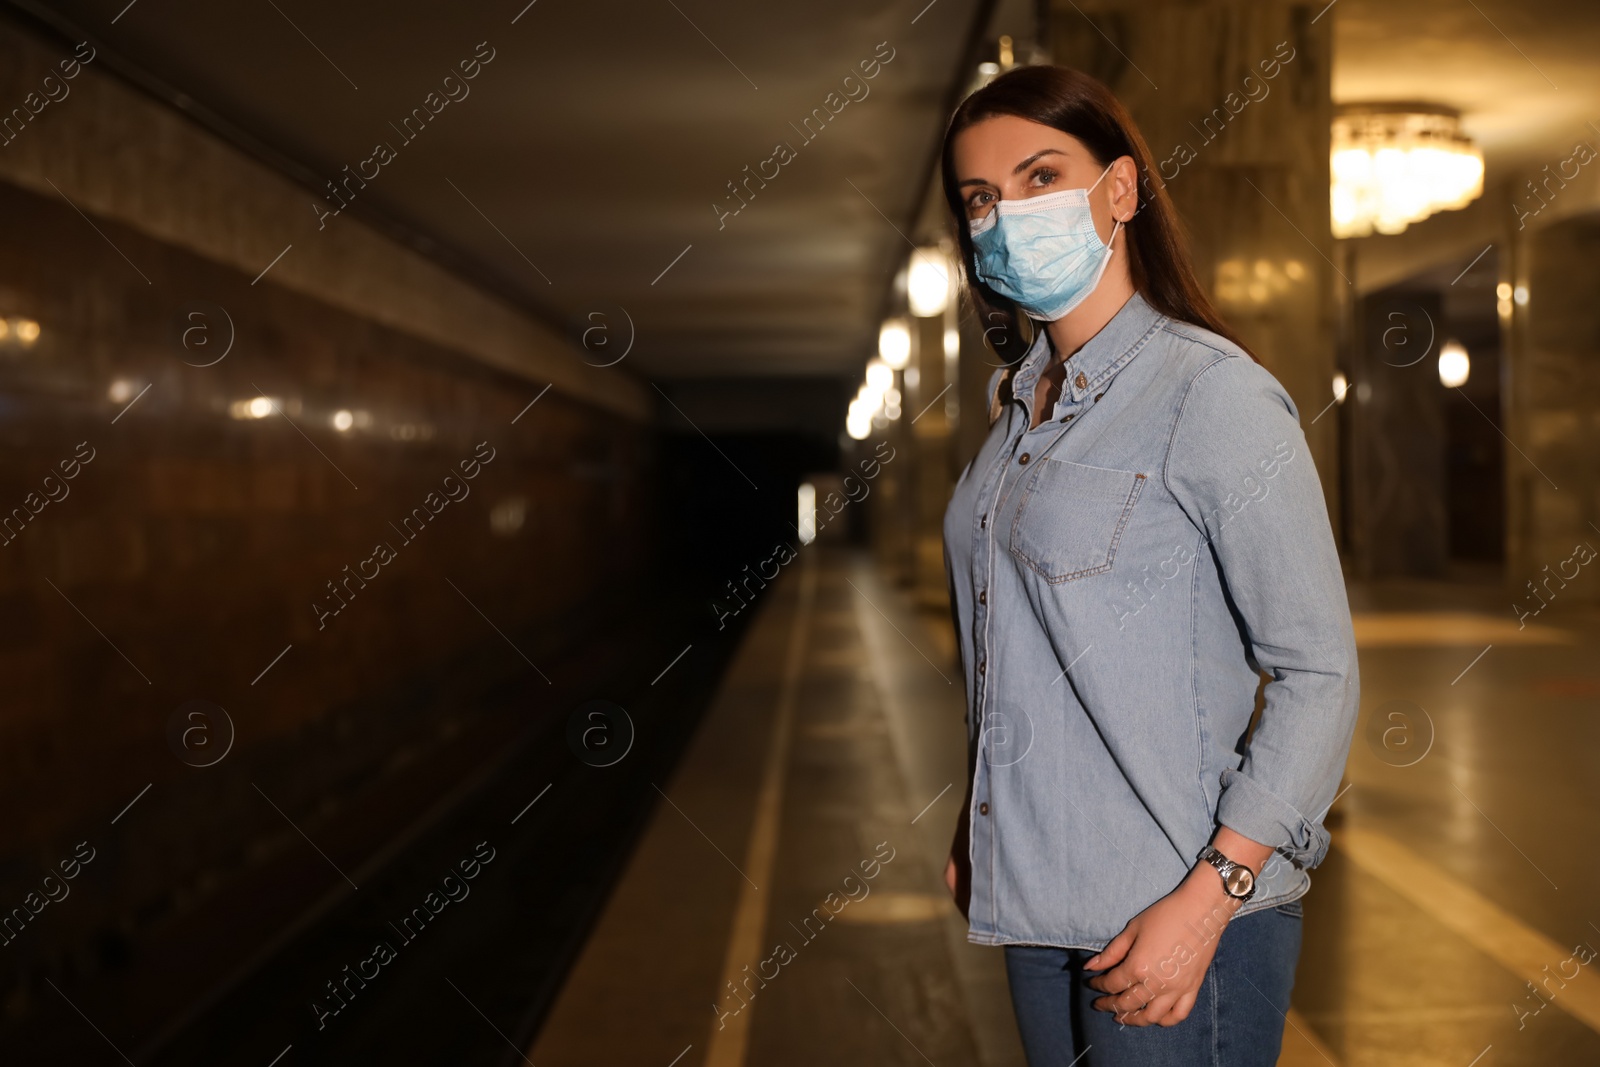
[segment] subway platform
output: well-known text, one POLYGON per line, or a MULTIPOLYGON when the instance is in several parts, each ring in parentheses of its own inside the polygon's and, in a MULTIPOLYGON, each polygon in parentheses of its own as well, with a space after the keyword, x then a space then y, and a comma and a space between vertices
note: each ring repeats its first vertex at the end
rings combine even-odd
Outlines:
MULTIPOLYGON (((961 686, 947 619, 918 609, 862 555, 825 547, 804 553, 771 588, 694 742, 672 778, 660 782, 656 812, 526 1058, 539 1067, 616 1063, 722 1067, 804 1064, 1023 1064, 999 950, 966 943, 965 925, 943 889, 942 870, 964 785, 961 686)), ((1495 607, 1496 591, 1420 584, 1351 590, 1363 670, 1363 708, 1342 791, 1328 820, 1335 842, 1307 900, 1305 941, 1280 1064, 1349 1067, 1600 1063, 1600 981, 1579 959, 1600 940, 1600 871, 1583 842, 1594 840, 1597 666, 1589 654, 1598 628, 1592 613, 1525 621, 1495 607)))

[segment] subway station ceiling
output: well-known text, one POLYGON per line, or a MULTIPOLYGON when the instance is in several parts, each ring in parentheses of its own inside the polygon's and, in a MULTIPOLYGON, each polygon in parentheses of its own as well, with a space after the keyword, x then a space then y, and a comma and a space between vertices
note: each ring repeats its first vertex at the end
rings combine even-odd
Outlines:
MULTIPOLYGON (((49 6, 92 38, 323 179, 341 181, 346 166, 378 174, 347 196, 353 208, 374 208, 485 268, 499 290, 574 334, 591 308, 627 313, 637 338, 628 365, 643 374, 681 377, 854 374, 874 346, 888 281, 908 251, 901 234, 922 194, 953 85, 961 75, 978 0, 819 0, 783 5, 729 0, 503 0, 471 5, 403 0, 382 4, 263 0, 222 4, 180 0, 64 0, 49 6), (369 163, 378 142, 392 146, 394 159, 369 163), (459 79, 461 61, 479 63, 471 81, 459 79)), ((331 191, 324 200, 307 189, 306 213, 340 207, 331 191)))
MULTIPOLYGON (((436 251, 576 338, 589 311, 626 312, 636 338, 629 367, 650 377, 850 376, 873 349, 887 286, 909 250, 905 236, 924 193, 945 111, 971 76, 975 25, 997 7, 982 0, 823 0, 783 5, 714 0, 506 0, 468 6, 405 0, 382 5, 263 0, 215 5, 194 0, 61 0, 48 6, 62 33, 81 31, 300 170, 308 214, 341 206, 437 243, 436 251), (317 196, 313 185, 377 166, 377 177, 317 196), (450 99, 424 123, 404 121, 433 94, 450 99), (480 64, 472 81, 444 83, 463 60, 480 64), (391 145, 394 158, 371 164, 377 143, 391 145)), ((1460 108, 1465 129, 1484 146, 1490 182, 1509 169, 1560 161, 1600 120, 1600 22, 1588 0, 1337 0, 1322 11, 1335 25, 1335 101, 1418 100, 1460 108)))
POLYGON ((1334 19, 1335 51, 1333 95, 1336 103, 1411 101, 1448 105, 1461 111, 1463 130, 1484 148, 1487 186, 1511 171, 1531 170, 1568 159, 1576 142, 1600 139, 1600 5, 1588 0, 1339 0, 1326 14, 1334 19))

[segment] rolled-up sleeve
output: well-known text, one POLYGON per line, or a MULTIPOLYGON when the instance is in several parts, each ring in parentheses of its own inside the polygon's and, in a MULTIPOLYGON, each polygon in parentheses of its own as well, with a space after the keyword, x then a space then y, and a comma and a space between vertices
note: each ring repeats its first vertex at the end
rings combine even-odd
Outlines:
POLYGON ((1321 486, 1291 399, 1269 372, 1246 357, 1226 356, 1205 367, 1191 382, 1174 425, 1164 475, 1168 489, 1210 543, 1227 592, 1243 624, 1254 665, 1268 674, 1262 712, 1241 765, 1222 772, 1217 821, 1250 839, 1270 845, 1298 867, 1315 867, 1330 843, 1321 821, 1336 794, 1357 717, 1359 682, 1355 644, 1342 575, 1321 486))

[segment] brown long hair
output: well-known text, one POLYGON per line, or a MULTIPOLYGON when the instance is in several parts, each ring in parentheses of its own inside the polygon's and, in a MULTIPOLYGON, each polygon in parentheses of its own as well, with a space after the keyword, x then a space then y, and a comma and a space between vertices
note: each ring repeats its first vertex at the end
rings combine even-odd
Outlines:
POLYGON ((1026 351, 1027 339, 1021 334, 1020 312, 1011 301, 979 281, 964 203, 953 164, 953 143, 958 133, 979 122, 998 116, 1015 116, 1052 127, 1080 140, 1102 168, 1121 156, 1131 156, 1139 175, 1140 207, 1123 229, 1132 285, 1155 310, 1172 318, 1208 329, 1250 352, 1215 309, 1195 274, 1182 224, 1163 184, 1156 179, 1151 154, 1130 115, 1105 84, 1082 72, 1058 66, 1040 65, 1014 68, 967 97, 953 113, 942 144, 941 169, 944 194, 955 225, 968 292, 978 312, 988 340, 1003 361, 1012 362, 1026 351))

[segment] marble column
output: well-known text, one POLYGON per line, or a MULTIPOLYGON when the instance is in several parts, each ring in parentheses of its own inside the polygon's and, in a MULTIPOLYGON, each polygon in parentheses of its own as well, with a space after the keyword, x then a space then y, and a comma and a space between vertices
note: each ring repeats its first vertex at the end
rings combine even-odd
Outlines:
POLYGON ((1522 608, 1535 612, 1547 603, 1600 603, 1600 560, 1589 563, 1600 546, 1600 421, 1593 399, 1600 394, 1600 304, 1595 299, 1596 262, 1600 255, 1600 223, 1591 215, 1573 215, 1550 224, 1512 232, 1511 299, 1501 301, 1512 363, 1506 397, 1505 432, 1509 441, 1506 463, 1508 517, 1507 582, 1522 608))
POLYGON ((1338 530, 1337 419, 1318 417, 1331 400, 1336 348, 1350 281, 1335 263, 1329 220, 1329 147, 1331 120, 1331 18, 1316 18, 1323 5, 1236 0, 1056 0, 1051 12, 1052 61, 1086 71, 1105 82, 1128 107, 1150 147, 1158 171, 1190 232, 1197 271, 1224 317, 1287 389, 1297 404, 1338 530))

